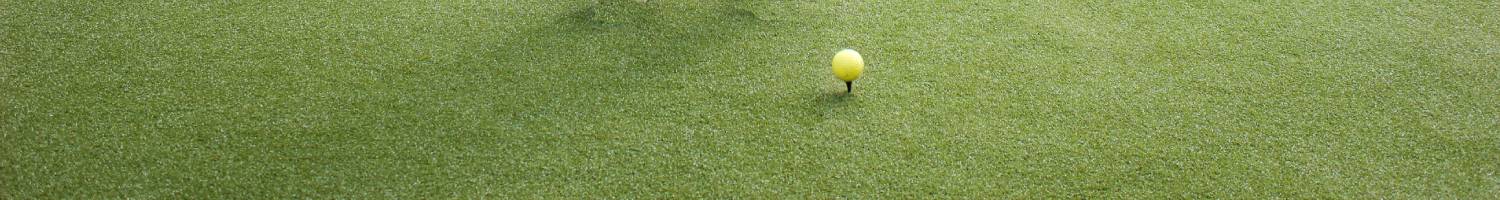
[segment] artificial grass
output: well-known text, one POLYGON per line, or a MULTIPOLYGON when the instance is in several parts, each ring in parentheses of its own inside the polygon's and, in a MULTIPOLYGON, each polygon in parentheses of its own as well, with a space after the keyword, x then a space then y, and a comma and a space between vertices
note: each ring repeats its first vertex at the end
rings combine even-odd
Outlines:
POLYGON ((1500 64, 1500 3, 1487 1, 711 1, 279 1, 0 1, 0 199, 51 198, 515 198, 636 197, 717 198, 727 197, 878 198, 920 197, 1049 198, 1500 198, 1500 64), (850 96, 829 72, 827 59, 842 48, 858 49, 870 65, 850 96))

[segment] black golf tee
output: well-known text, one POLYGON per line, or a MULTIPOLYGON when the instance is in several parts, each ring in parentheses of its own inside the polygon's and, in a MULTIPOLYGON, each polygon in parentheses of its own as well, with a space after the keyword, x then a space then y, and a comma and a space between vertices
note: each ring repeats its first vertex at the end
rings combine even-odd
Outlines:
POLYGON ((846 81, 846 93, 852 93, 852 81, 846 81))

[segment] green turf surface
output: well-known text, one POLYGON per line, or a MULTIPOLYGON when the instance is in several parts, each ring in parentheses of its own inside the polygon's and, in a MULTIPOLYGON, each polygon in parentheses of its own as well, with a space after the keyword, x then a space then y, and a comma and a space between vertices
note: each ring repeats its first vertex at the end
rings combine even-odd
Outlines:
POLYGON ((1500 44, 1500 2, 1461 0, 1425 1, 1310 0, 1306 1, 650 1, 415 0, 411 1, 64 1, 0 0, 0 199, 57 198, 218 198, 719 197, 809 197, 1326 198, 1389 198, 1500 199, 1500 44), (840 95, 844 86, 829 73, 829 58, 842 47, 860 50, 869 66, 852 95, 840 95))

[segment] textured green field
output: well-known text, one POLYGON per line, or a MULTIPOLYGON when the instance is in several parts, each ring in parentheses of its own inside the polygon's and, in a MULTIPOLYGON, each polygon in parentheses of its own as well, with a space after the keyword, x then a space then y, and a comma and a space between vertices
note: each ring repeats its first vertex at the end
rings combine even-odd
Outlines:
POLYGON ((594 197, 783 198, 1209 198, 1500 199, 1500 28, 1500 2, 1465 0, 1401 1, 1331 0, 1283 1, 824 1, 632 0, 186 1, 0 0, 0 199, 187 198, 563 198, 594 197), (828 70, 830 56, 843 47, 862 51, 869 66, 850 96, 828 70))

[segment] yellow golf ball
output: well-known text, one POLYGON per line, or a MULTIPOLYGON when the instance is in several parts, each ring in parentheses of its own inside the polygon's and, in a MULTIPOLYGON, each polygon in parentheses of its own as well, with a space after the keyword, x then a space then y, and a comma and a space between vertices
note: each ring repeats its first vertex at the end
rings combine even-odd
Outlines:
POLYGON ((832 71, 836 77, 846 82, 851 82, 859 78, 864 68, 864 63, 861 55, 853 49, 844 49, 835 55, 832 60, 832 71))

